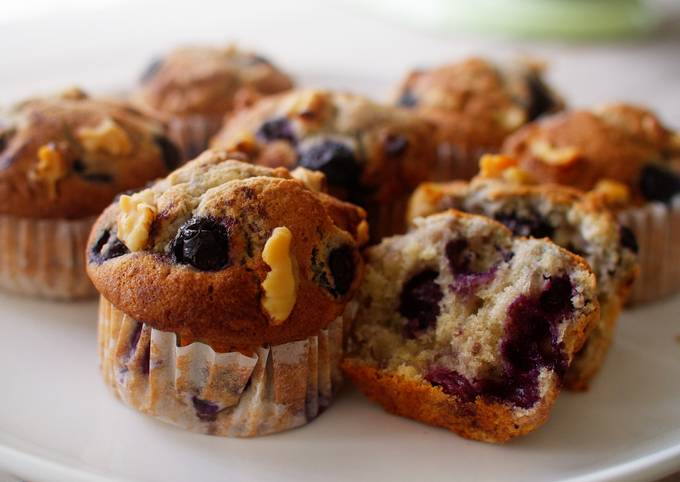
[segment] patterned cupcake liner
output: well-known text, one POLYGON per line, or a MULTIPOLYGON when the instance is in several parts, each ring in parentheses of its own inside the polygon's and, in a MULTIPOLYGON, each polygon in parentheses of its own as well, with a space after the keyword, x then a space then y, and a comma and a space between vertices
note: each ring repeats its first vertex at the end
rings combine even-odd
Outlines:
POLYGON ((97 294, 88 277, 85 268, 85 251, 89 232, 95 218, 76 220, 54 219, 34 219, 0 215, 0 289, 19 294, 65 300, 92 297, 97 294))
POLYGON ((214 119, 198 116, 190 116, 186 117, 174 117, 166 122, 167 134, 170 139, 179 149, 184 162, 191 160, 207 149, 210 139, 217 133, 220 128, 222 123, 222 119, 214 119))
POLYGON ((670 204, 656 203, 650 203, 641 207, 628 209, 619 213, 619 221, 624 225, 629 227, 635 235, 639 246, 639 253, 640 275, 634 285, 630 299, 630 304, 653 301, 657 300, 676 292, 680 291, 680 196, 676 196, 670 204))
POLYGON ((342 381, 340 364, 343 353, 343 325, 356 310, 349 306, 344 315, 339 317, 317 335, 304 340, 266 347, 254 347, 251 353, 232 352, 218 353, 205 343, 195 342, 185 346, 177 346, 176 334, 157 330, 128 316, 101 296, 99 314, 99 354, 103 376, 118 398, 131 407, 164 421, 192 431, 221 436, 248 437, 274 433, 305 425, 329 406, 342 381))

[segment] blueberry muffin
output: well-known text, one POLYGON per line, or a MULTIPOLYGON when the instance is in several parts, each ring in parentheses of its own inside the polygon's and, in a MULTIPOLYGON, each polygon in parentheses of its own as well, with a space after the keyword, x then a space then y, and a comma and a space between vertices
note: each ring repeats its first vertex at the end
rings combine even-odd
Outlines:
POLYGON ((414 227, 405 235, 388 238, 367 251, 366 277, 358 295, 359 308, 349 343, 349 354, 343 365, 345 372, 367 396, 377 401, 390 412, 449 429, 467 438, 491 442, 501 442, 532 431, 545 422, 569 367, 598 316, 599 309, 594 275, 584 260, 548 241, 516 237, 504 226, 488 218, 451 210, 416 220, 414 227))
POLYGON ((634 236, 628 228, 619 225, 606 207, 584 198, 581 192, 565 187, 546 185, 540 186, 511 184, 498 180, 479 177, 469 182, 434 183, 424 184, 414 193, 409 208, 409 218, 425 216, 452 208, 463 211, 487 216, 501 222, 517 236, 548 237, 555 243, 577 255, 581 256, 589 263, 597 278, 597 293, 601 311, 599 319, 590 333, 582 349, 576 353, 564 379, 565 388, 585 391, 602 364, 614 334, 617 319, 627 298, 638 271, 636 256, 637 246, 634 236))
POLYGON ((97 219, 88 243, 88 272, 101 295, 99 317, 99 352, 104 378, 122 402, 152 416, 190 430, 222 436, 256 436, 302 426, 328 406, 342 379, 339 366, 343 351, 343 329, 356 309, 350 301, 364 273, 359 248, 367 233, 364 211, 318 191, 284 168, 270 169, 233 160, 224 151, 208 151, 162 180, 134 194, 122 196, 97 219))
POLYGON ((162 58, 153 60, 141 77, 139 86, 132 97, 135 104, 167 123, 170 136, 180 147, 186 160, 193 158, 205 149, 211 136, 217 132, 225 116, 237 106, 251 103, 260 96, 278 93, 290 89, 293 85, 291 79, 265 58, 257 54, 240 50, 232 45, 225 48, 217 47, 197 46, 178 48, 162 58))
POLYGON ((416 70, 411 72, 397 89, 394 100, 397 105, 410 108, 437 126, 439 163, 435 180, 470 179, 477 171, 479 157, 484 153, 498 151, 504 139, 516 129, 546 113, 559 110, 564 106, 561 100, 543 81, 543 67, 535 63, 520 63, 502 67, 482 58, 470 58, 457 63, 449 64, 428 70, 416 70))
POLYGON ((212 145, 245 152, 255 164, 267 166, 302 167, 323 172, 326 177, 330 194, 362 206, 367 210, 372 240, 404 230, 404 212, 410 192, 422 181, 427 180, 434 165, 435 148, 431 138, 432 126, 405 110, 377 104, 361 96, 318 90, 300 90, 258 102, 255 106, 238 113, 231 118, 213 140, 212 145))
POLYGON ((600 198, 616 211, 620 221, 632 230, 638 241, 641 273, 632 293, 632 301, 651 301, 678 291, 680 287, 680 135, 663 125, 653 113, 643 108, 625 104, 610 104, 591 110, 581 110, 550 116, 522 128, 505 142, 503 152, 517 159, 518 165, 512 168, 541 183, 558 183, 589 191, 600 198))
POLYGON ((0 270, 0 287, 11 292, 57 299, 81 298, 95 295, 94 289, 86 276, 83 255, 88 234, 95 217, 120 192, 139 187, 156 178, 165 175, 177 165, 179 158, 177 150, 165 135, 161 124, 144 116, 127 105, 102 99, 92 99, 78 89, 71 89, 58 96, 26 100, 0 113, 0 270))

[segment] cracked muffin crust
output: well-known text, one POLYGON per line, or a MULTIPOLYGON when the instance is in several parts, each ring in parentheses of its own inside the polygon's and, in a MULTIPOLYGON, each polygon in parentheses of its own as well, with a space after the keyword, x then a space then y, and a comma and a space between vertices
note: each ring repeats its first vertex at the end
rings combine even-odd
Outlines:
POLYGON ((470 182, 430 183, 421 185, 411 198, 408 215, 409 220, 450 209, 484 215, 504 224, 516 235, 540 238, 547 237, 560 246, 583 258, 589 263, 597 278, 597 290, 601 315, 580 351, 575 354, 573 362, 566 373, 564 383, 567 389, 586 390, 603 362, 614 333, 616 322, 637 275, 637 243, 629 229, 620 225, 605 206, 584 196, 582 192, 556 185, 515 185, 500 180, 477 177, 470 182))
POLYGON ((233 45, 225 47, 191 46, 179 48, 152 62, 141 77, 139 87, 132 97, 135 103, 168 123, 173 138, 182 147, 186 160, 195 157, 207 147, 208 140, 219 128, 225 115, 238 106, 252 103, 259 97, 281 92, 292 88, 293 84, 289 77, 261 55, 239 49, 233 45))
POLYGON ((63 299, 93 296, 94 291, 86 276, 82 253, 93 218, 120 192, 136 188, 171 171, 179 162, 179 152, 166 136, 162 124, 147 117, 125 104, 108 100, 90 98, 83 92, 74 88, 53 97, 28 99, 0 113, 0 238, 4 242, 0 260, 0 286, 14 292, 63 299))
POLYGON ((506 140, 502 151, 517 160, 517 167, 535 182, 562 184, 591 192, 616 211, 621 223, 628 226, 638 238, 641 272, 631 297, 634 302, 654 300, 680 290, 680 236, 680 134, 663 125, 659 118, 645 108, 628 104, 619 103, 606 105, 590 110, 580 110, 549 116, 526 126, 506 140))
POLYGON ((498 151, 506 137, 523 125, 547 113, 563 109, 563 102, 547 85, 543 78, 543 66, 528 62, 505 66, 496 65, 485 59, 473 57, 460 62, 444 65, 428 70, 413 70, 397 89, 394 101, 397 105, 412 109, 437 126, 440 162, 436 180, 469 179, 477 172, 479 157, 485 153, 498 151))
POLYGON ((262 100, 251 108, 237 113, 229 119, 212 141, 212 145, 246 153, 255 164, 268 166, 303 167, 325 173, 330 193, 340 198, 360 205, 367 210, 372 239, 377 240, 386 235, 401 231, 404 227, 403 214, 409 193, 422 181, 427 180, 434 163, 434 145, 431 139, 432 127, 408 111, 378 104, 358 95, 310 89, 305 89, 262 100))
POLYGON ((223 151, 208 151, 158 182, 132 195, 123 195, 99 217, 88 242, 88 272, 101 295, 99 317, 99 352, 104 378, 121 400, 141 411, 189 430, 225 436, 256 436, 293 428, 307 423, 329 405, 342 380, 339 366, 343 351, 343 331, 355 312, 353 297, 364 273, 359 248, 366 238, 367 229, 364 210, 317 191, 323 181, 301 169, 291 174, 284 168, 271 169, 241 162, 223 151))
MULTIPOLYGON (((182 339, 200 340, 211 345, 244 346, 286 343, 314 335, 342 313, 360 279, 362 270, 358 247, 362 230, 366 230, 363 210, 311 189, 282 168, 272 169, 238 162, 222 151, 207 151, 198 158, 145 189, 129 196, 123 195, 101 215, 94 227, 88 243, 88 271, 99 292, 120 310, 160 330, 177 333, 182 339), (288 274, 282 279, 293 279, 296 290, 289 316, 280 319, 262 303, 268 292, 263 285, 274 267, 263 258, 278 228, 284 228, 285 233, 277 235, 275 244, 290 244, 281 269, 288 274)), ((276 283, 284 290, 287 282, 276 283)))
POLYGON ((390 412, 447 428, 465 437, 490 442, 502 442, 535 429, 546 420, 565 373, 596 319, 599 311, 594 276, 584 260, 548 241, 514 237, 506 227, 492 220, 451 210, 416 220, 413 228, 405 235, 388 238, 367 251, 366 277, 358 295, 359 308, 348 345, 348 356, 343 364, 345 372, 367 396, 379 402, 390 412))

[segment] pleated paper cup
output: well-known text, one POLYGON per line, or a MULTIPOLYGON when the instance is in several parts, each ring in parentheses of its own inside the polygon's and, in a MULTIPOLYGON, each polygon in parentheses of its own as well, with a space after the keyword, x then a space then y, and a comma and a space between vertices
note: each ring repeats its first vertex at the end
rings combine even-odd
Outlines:
POLYGON ((632 208, 620 212, 618 217, 620 222, 631 229, 636 237, 639 248, 640 275, 634 285, 630 299, 630 304, 654 301, 680 291, 680 196, 675 196, 669 204, 659 203, 649 203, 642 207, 632 208))
POLYGON ((78 220, 21 218, 8 215, 0 215, 0 288, 13 293, 62 300, 85 298, 96 296, 96 292, 86 273, 85 266, 85 250, 88 237, 94 218, 78 220))
POLYGON ((222 118, 212 118, 195 115, 194 116, 174 117, 166 121, 167 134, 169 138, 179 149, 184 162, 192 160, 208 148, 210 139, 219 131, 222 123, 222 118))
POLYGON ((372 243, 376 243, 386 237, 398 234, 403 234, 406 230, 406 214, 410 193, 384 203, 372 201, 364 205, 367 215, 367 220, 370 227, 370 237, 372 243))
POLYGON ((102 297, 99 312, 99 353, 103 377, 118 398, 131 407, 159 419, 191 431, 221 436, 248 437, 274 433, 305 425, 329 406, 342 381, 342 375, 339 367, 343 353, 343 324, 348 322, 347 317, 356 310, 348 308, 345 313, 316 335, 303 340, 278 345, 253 347, 252 351, 219 353, 206 344, 198 342, 178 347, 176 334, 157 330, 126 315, 102 297))
POLYGON ((454 180, 469 180, 479 172, 479 159, 485 154, 492 151, 481 148, 470 149, 455 145, 444 141, 439 144, 438 148, 437 163, 435 168, 431 174, 431 181, 444 182, 454 180))

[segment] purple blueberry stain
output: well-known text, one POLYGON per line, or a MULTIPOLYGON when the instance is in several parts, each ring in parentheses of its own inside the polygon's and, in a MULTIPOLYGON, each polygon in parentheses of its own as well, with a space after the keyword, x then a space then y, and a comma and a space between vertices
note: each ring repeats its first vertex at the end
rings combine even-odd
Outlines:
POLYGON ((440 313, 440 308, 439 303, 443 297, 443 293, 441 287, 437 284, 436 279, 440 273, 433 270, 425 270, 411 277, 405 284, 402 290, 400 297, 399 313, 407 320, 404 329, 405 336, 409 338, 414 338, 422 334, 427 330, 436 324, 436 320, 440 313))
POLYGON ((450 287, 455 292, 460 295, 467 296, 471 295, 482 286, 491 282, 495 277, 498 266, 493 264, 488 270, 480 271, 473 271, 472 266, 477 256, 475 252, 469 249, 469 243, 464 239, 460 238, 449 241, 445 247, 445 254, 447 258, 451 272, 454 276, 454 281, 450 287))
POLYGON ((270 142, 278 140, 287 141, 293 144, 296 144, 296 136, 294 132, 293 126, 289 119, 285 117, 279 117, 268 120, 262 124, 256 133, 256 136, 264 142, 270 142))
POLYGON ((192 401, 197 417, 201 420, 205 422, 214 422, 217 418, 220 409, 218 405, 210 401, 199 398, 196 396, 192 396, 192 401))

